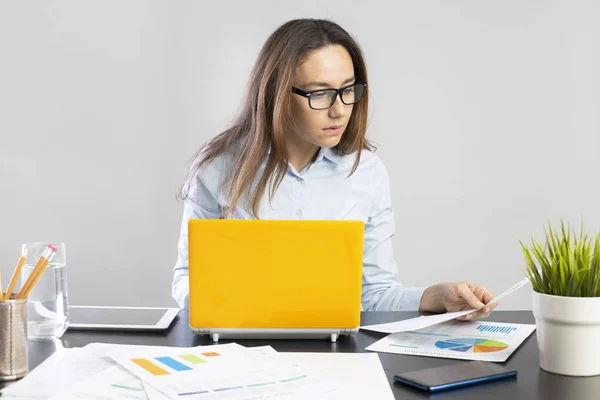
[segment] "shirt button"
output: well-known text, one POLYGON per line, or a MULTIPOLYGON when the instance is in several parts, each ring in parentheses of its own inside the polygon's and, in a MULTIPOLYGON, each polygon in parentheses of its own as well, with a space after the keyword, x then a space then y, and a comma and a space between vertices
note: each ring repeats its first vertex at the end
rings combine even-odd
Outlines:
POLYGON ((298 177, 297 176, 297 181, 300 182, 304 181, 301 179, 303 178, 298 177))
POLYGON ((296 209, 296 214, 298 215, 302 215, 300 214, 302 213, 300 209, 298 209, 297 211, 296 209))

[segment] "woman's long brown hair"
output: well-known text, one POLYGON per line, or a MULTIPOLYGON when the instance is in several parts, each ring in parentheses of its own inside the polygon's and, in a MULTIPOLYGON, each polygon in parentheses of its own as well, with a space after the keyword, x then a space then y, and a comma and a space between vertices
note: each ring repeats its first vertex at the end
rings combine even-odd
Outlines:
MULTIPOLYGON (((367 82, 367 70, 362 52, 356 41, 339 25, 328 20, 308 19, 296 19, 283 24, 270 36, 263 46, 251 73, 244 102, 240 113, 229 128, 202 146, 194 156, 195 163, 188 177, 188 182, 198 169, 224 155, 234 153, 232 163, 227 170, 223 181, 228 205, 224 208, 222 218, 233 218, 238 203, 248 195, 251 200, 251 212, 256 219, 261 201, 268 184, 270 202, 288 169, 288 157, 285 144, 285 129, 289 127, 292 120, 291 101, 293 81, 297 67, 314 51, 330 45, 342 45, 352 57, 356 82, 367 82), (253 184, 266 155, 269 154, 263 174, 255 188, 253 184)), ((362 100, 354 106, 348 125, 336 149, 340 155, 358 153, 350 174, 354 173, 359 163, 361 150, 373 148, 365 137, 369 99, 367 89, 362 100)), ((188 197, 183 184, 180 198, 188 197)))

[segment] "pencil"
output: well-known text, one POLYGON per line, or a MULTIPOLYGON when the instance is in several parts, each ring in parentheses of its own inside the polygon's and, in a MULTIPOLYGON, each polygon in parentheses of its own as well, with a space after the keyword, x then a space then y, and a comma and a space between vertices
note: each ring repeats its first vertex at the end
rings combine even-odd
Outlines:
POLYGON ((33 285, 38 281, 42 274, 44 268, 47 266, 49 258, 53 256, 57 249, 51 245, 49 245, 47 250, 45 250, 33 270, 30 274, 25 283, 15 298, 20 299, 26 298, 30 291, 33 285), (48 255, 49 250, 50 254, 48 255))
POLYGON ((23 298, 27 298, 29 295, 31 291, 43 274, 43 273, 49 262, 46 258, 42 264, 38 272, 34 277, 34 278, 29 286, 26 290, 22 297, 23 298))
POLYGON ((12 277, 6 292, 6 296, 5 296, 7 300, 10 300, 12 293, 22 269, 27 257, 27 249, 25 249, 24 252, 20 258, 18 264, 12 277))

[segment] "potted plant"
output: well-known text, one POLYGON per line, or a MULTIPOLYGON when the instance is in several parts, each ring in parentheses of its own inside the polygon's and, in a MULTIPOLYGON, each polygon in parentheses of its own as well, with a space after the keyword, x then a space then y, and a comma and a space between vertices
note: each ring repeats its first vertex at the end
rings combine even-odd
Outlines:
POLYGON ((545 237, 545 244, 533 239, 530 248, 521 243, 526 263, 526 271, 533 286, 533 313, 535 317, 539 352, 539 362, 542 369, 557 374, 575 376, 587 376, 600 375, 600 347, 598 343, 600 336, 600 232, 593 238, 589 238, 582 223, 579 237, 561 221, 560 231, 552 229, 549 222, 547 231, 544 227, 545 237))

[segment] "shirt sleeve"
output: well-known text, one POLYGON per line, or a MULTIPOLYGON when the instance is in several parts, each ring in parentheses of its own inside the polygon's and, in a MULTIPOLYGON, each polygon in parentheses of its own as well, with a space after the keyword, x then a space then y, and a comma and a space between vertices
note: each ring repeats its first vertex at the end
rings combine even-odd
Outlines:
POLYGON ((398 276, 398 270, 393 256, 392 238, 395 232, 394 216, 389 186, 389 178, 386 168, 380 160, 376 159, 372 175, 373 188, 371 192, 373 196, 371 204, 371 213, 365 225, 365 236, 363 266, 362 306, 364 311, 417 311, 425 288, 403 287, 398 276))
POLYGON ((190 181, 183 207, 183 214, 178 245, 178 255, 176 263, 173 269, 172 296, 181 309, 189 309, 189 272, 188 268, 189 264, 188 247, 188 221, 191 219, 218 219, 221 215, 221 207, 215 195, 206 185, 200 173, 196 173, 190 181))

